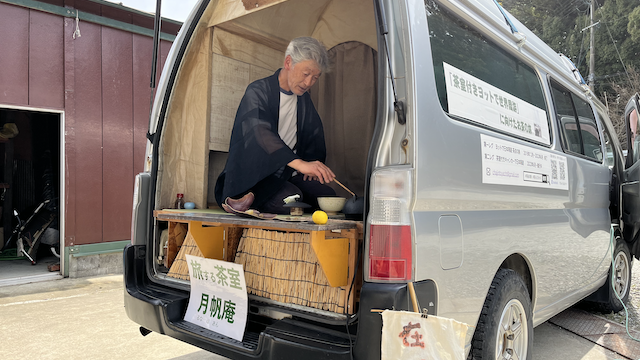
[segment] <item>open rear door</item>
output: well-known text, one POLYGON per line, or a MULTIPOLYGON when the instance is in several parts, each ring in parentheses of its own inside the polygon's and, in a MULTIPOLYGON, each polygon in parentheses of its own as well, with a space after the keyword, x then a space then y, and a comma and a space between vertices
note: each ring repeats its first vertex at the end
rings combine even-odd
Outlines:
MULTIPOLYGON (((622 184, 622 206, 623 210, 622 217, 624 224, 623 232, 624 238, 627 242, 635 241, 640 229, 640 134, 637 133, 640 131, 639 95, 636 93, 629 101, 625 109, 625 124, 627 132, 627 154, 622 184)), ((630 246, 633 250, 636 246, 630 246)))

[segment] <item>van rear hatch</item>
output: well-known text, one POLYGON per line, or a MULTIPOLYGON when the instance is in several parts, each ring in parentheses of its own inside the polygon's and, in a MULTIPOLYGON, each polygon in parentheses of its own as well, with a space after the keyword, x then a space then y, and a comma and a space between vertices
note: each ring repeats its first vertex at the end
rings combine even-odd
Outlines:
MULTIPOLYGON (((125 250, 125 302, 128 316, 145 327, 232 358, 267 358, 292 357, 288 349, 295 349, 296 356, 350 358, 350 349, 362 354, 380 354, 363 340, 355 345, 356 333, 375 339, 380 337, 381 319, 370 309, 408 308, 405 281, 413 279, 411 219, 408 214, 411 204, 413 173, 407 164, 412 158, 405 125, 398 123, 386 109, 393 108, 386 56, 379 55, 374 6, 370 1, 307 0, 285 1, 245 9, 243 2, 210 1, 203 2, 192 23, 186 23, 167 60, 152 115, 153 143, 148 149, 148 159, 153 159, 149 181, 140 181, 136 203, 151 205, 134 212, 133 244, 125 250), (337 178, 359 197, 366 197, 372 211, 365 223, 366 212, 348 219, 334 218, 328 227, 285 221, 244 219, 220 212, 213 195, 213 187, 226 162, 230 135, 236 109, 248 83, 270 75, 281 66, 290 34, 310 35, 323 41, 332 58, 332 71, 323 75, 310 93, 323 122, 327 149, 327 164, 336 174, 337 178), (240 342, 184 321, 190 288, 188 270, 178 265, 193 248, 197 255, 244 265, 249 295, 249 312, 245 337, 240 342), (177 192, 196 205, 194 211, 172 211, 177 192), (345 250, 334 253, 322 248, 323 241, 337 244, 345 250), (378 168, 367 191, 373 168, 378 168), (146 231, 139 230, 145 221, 149 224, 146 231), (364 278, 379 283, 363 282, 364 278)), ((415 284, 419 294, 436 293, 432 283, 415 284)), ((406 100, 406 80, 399 83, 396 96, 406 100)), ((385 13, 390 20, 403 5, 396 4, 385 13)), ((346 198, 352 197, 336 184, 335 191, 346 198)), ((392 35, 402 28, 394 23, 390 30, 392 35)), ((396 71, 398 79, 406 75, 396 71)))

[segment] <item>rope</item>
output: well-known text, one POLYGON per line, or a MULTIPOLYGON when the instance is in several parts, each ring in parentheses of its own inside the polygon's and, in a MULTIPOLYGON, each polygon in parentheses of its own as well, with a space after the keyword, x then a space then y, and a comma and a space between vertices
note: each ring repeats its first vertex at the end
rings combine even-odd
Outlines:
MULTIPOLYGON (((305 283, 310 284, 321 287, 329 288, 333 289, 332 285, 318 283, 311 280, 299 279, 291 279, 272 276, 261 274, 251 271, 245 270, 244 272, 254 275, 258 277, 267 278, 279 281, 283 281, 297 283, 305 283)), ((271 292, 267 290, 261 289, 255 287, 247 286, 249 288, 256 290, 264 291, 271 294, 271 292)), ((341 288, 340 287, 338 291, 347 291, 341 288)), ((284 295, 283 293, 279 295, 284 295)), ((275 294, 277 293, 272 293, 275 294)))
POLYGON ((320 264, 317 262, 307 261, 299 259, 282 259, 265 255, 255 254, 242 250, 237 252, 237 254, 244 254, 258 258, 267 259, 275 261, 302 263, 307 264, 314 265, 318 266, 320 264))
POLYGON ((80 11, 76 10, 76 27, 74 32, 72 36, 74 38, 72 39, 80 38, 81 36, 80 30, 79 27, 79 18, 78 16, 79 12, 80 11))

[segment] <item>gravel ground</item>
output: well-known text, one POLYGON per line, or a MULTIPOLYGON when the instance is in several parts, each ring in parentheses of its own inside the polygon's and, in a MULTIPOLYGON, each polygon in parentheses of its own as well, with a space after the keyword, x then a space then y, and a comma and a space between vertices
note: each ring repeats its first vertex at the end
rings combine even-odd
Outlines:
MULTIPOLYGON (((632 263, 632 277, 630 293, 628 302, 626 304, 629 316, 629 330, 640 331, 640 264, 637 260, 632 263)), ((626 320, 625 311, 623 310, 617 313, 612 313, 604 314, 591 308, 586 308, 584 309, 612 321, 625 325, 626 320)))

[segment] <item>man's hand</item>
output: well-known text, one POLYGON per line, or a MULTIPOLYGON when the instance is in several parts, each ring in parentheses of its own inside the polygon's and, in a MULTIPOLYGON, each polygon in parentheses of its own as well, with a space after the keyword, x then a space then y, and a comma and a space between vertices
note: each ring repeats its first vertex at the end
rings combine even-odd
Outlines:
POLYGON ((326 165, 319 161, 315 161, 309 162, 299 159, 295 159, 287 165, 304 175, 303 180, 315 179, 319 181, 319 182, 323 184, 331 182, 335 178, 335 174, 326 165))

